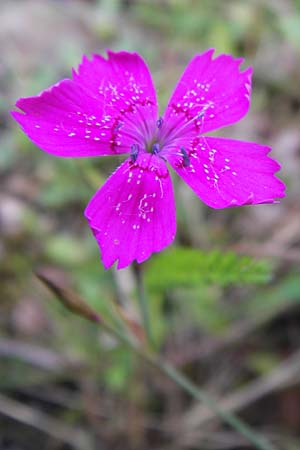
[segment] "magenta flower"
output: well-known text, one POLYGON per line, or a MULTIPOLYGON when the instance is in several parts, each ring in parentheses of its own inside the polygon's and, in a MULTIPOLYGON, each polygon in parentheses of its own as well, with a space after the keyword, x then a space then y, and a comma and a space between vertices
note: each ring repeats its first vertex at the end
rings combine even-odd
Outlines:
POLYGON ((115 53, 108 51, 108 60, 95 54, 90 62, 85 56, 77 71, 73 71, 73 79, 65 79, 34 97, 19 99, 16 105, 22 112, 12 112, 13 116, 33 142, 47 152, 60 157, 81 157, 125 154, 129 155, 93 197, 85 210, 85 215, 99 245, 104 266, 108 268, 118 259, 118 270, 125 267, 135 260, 140 263, 148 258, 154 252, 160 251, 174 240, 176 227, 174 195, 170 176, 167 166, 167 162, 208 206, 218 208, 264 203, 275 203, 275 199, 284 196, 284 184, 273 175, 280 167, 278 163, 268 157, 269 147, 255 143, 215 137, 202 136, 207 132, 232 124, 242 118, 247 112, 249 107, 252 69, 238 70, 243 59, 235 59, 229 55, 221 55, 212 60, 213 50, 209 50, 192 59, 175 88, 163 116, 159 117, 157 99, 152 79, 146 64, 138 54, 124 52, 115 53))

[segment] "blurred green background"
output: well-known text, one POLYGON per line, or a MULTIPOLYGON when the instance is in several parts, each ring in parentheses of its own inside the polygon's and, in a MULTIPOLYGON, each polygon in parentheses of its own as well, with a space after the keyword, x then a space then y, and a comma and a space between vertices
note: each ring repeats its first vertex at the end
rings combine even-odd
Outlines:
POLYGON ((103 53, 105 49, 137 51, 146 59, 157 85, 161 113, 177 80, 191 57, 213 46, 218 54, 224 52, 245 58, 244 66, 253 65, 254 73, 251 111, 243 121, 219 132, 223 136, 264 143, 273 147, 273 155, 282 165, 280 176, 287 185, 287 197, 278 204, 217 211, 208 208, 174 176, 178 228, 176 244, 145 264, 145 277, 155 349, 218 399, 225 409, 234 410, 245 420, 272 440, 282 450, 300 450, 300 284, 299 273, 300 251, 300 2, 295 0, 219 0, 142 0, 1 0, 0 9, 0 327, 0 450, 111 450, 252 449, 239 435, 210 416, 202 405, 196 404, 170 381, 143 364, 118 342, 92 325, 64 310, 33 274, 37 270, 43 270, 84 297, 96 310, 109 317, 116 313, 116 304, 127 318, 139 322, 134 279, 131 269, 105 271, 100 261, 97 246, 83 217, 83 209, 96 189, 122 160, 108 157, 90 160, 60 160, 40 151, 20 131, 9 115, 17 98, 35 94, 64 77, 80 62, 82 54, 103 53))

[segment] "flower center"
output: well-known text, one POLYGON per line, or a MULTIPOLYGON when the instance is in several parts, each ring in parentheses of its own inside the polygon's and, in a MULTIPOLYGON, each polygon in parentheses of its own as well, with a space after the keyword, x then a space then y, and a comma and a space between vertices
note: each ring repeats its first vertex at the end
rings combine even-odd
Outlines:
POLYGON ((160 135, 160 131, 163 124, 163 120, 161 116, 157 121, 156 123, 157 129, 154 134, 153 138, 146 144, 146 151, 148 152, 156 155, 162 150, 163 146, 163 142, 161 142, 160 135))
POLYGON ((146 145, 146 151, 150 153, 155 154, 159 153, 162 148, 162 147, 157 136, 154 137, 154 138, 149 141, 146 145))
POLYGON ((153 154, 158 156, 165 160, 162 155, 159 155, 163 149, 164 145, 164 141, 161 137, 161 128, 164 120, 160 117, 156 123, 156 128, 153 133, 153 137, 146 141, 143 148, 142 144, 135 143, 131 145, 131 151, 130 155, 132 162, 136 161, 140 152, 145 152, 153 154))

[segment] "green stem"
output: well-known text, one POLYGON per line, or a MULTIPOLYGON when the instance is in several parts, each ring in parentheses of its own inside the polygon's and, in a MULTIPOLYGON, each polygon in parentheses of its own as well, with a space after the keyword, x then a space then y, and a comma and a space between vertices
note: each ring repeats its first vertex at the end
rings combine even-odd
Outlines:
POLYGON ((133 351, 142 359, 173 381, 186 392, 192 396, 193 398, 202 402, 221 419, 242 435, 259 450, 278 450, 274 445, 269 442, 266 438, 253 430, 253 429, 231 412, 225 411, 219 407, 217 401, 203 390, 197 386, 182 373, 158 356, 153 353, 148 352, 129 336, 125 335, 120 331, 115 329, 106 323, 102 325, 107 331, 115 335, 119 340, 133 351))
POLYGON ((250 427, 235 415, 227 411, 222 410, 218 405, 217 401, 193 383, 174 367, 163 361, 160 361, 158 366, 158 361, 155 361, 155 366, 161 370, 166 375, 170 378, 179 386, 196 399, 202 401, 205 405, 225 422, 242 435, 258 449, 263 450, 277 450, 265 437, 253 431, 251 427, 250 427))
MULTIPOLYGON (((218 406, 217 400, 210 396, 205 391, 198 387, 182 373, 154 353, 147 350, 147 348, 141 346, 139 341, 129 334, 125 334, 122 329, 117 329, 97 314, 81 297, 69 290, 56 284, 48 277, 41 274, 36 274, 43 283, 56 295, 69 310, 97 324, 103 329, 112 334, 133 351, 141 358, 172 380, 180 387, 194 398, 202 402, 221 419, 237 431, 243 436, 259 450, 279 450, 262 436, 254 431, 234 414, 224 410, 218 406)), ((139 288, 141 288, 141 278, 137 277, 139 288)), ((144 294, 141 300, 145 301, 144 292, 140 290, 140 294, 144 294)), ((147 315, 147 319, 144 325, 149 324, 147 315)))
MULTIPOLYGON (((277 450, 266 438, 255 432, 245 423, 234 414, 219 408, 217 401, 188 379, 185 375, 153 353, 148 352, 146 349, 134 344, 126 336, 118 334, 119 338, 144 360, 145 360, 173 381, 194 398, 202 402, 212 411, 226 423, 242 435, 260 450, 277 450)), ((147 342, 151 344, 151 335, 148 308, 148 304, 143 283, 142 270, 142 266, 134 263, 133 268, 136 276, 138 299, 144 327, 147 338, 147 342)))
POLYGON ((137 264, 133 264, 133 268, 135 275, 136 279, 137 293, 138 301, 141 315, 144 329, 146 336, 148 345, 152 343, 152 336, 151 331, 149 314, 148 303, 145 292, 143 281, 142 265, 137 264))
POLYGON ((190 381, 185 375, 169 364, 154 354, 145 351, 145 349, 138 346, 128 339, 127 336, 122 335, 118 332, 117 334, 120 340, 134 351, 138 356, 161 372, 194 398, 202 402, 221 419, 242 435, 259 450, 279 450, 268 441, 265 437, 256 432, 249 426, 235 415, 227 411, 222 410, 218 405, 217 401, 203 390, 190 381))

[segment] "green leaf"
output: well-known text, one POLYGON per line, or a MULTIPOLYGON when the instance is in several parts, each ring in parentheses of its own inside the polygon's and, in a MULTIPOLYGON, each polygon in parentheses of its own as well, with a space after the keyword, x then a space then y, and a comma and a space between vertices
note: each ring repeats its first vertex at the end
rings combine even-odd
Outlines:
POLYGON ((224 252, 217 250, 206 252, 195 249, 180 247, 176 247, 171 250, 162 253, 158 256, 154 257, 147 267, 146 274, 146 283, 150 289, 157 291, 183 286, 187 287, 198 286, 202 284, 216 284, 222 286, 227 286, 233 284, 251 284, 266 283, 270 278, 271 267, 266 261, 260 260, 256 260, 248 256, 242 256, 238 255, 233 252, 224 252))

